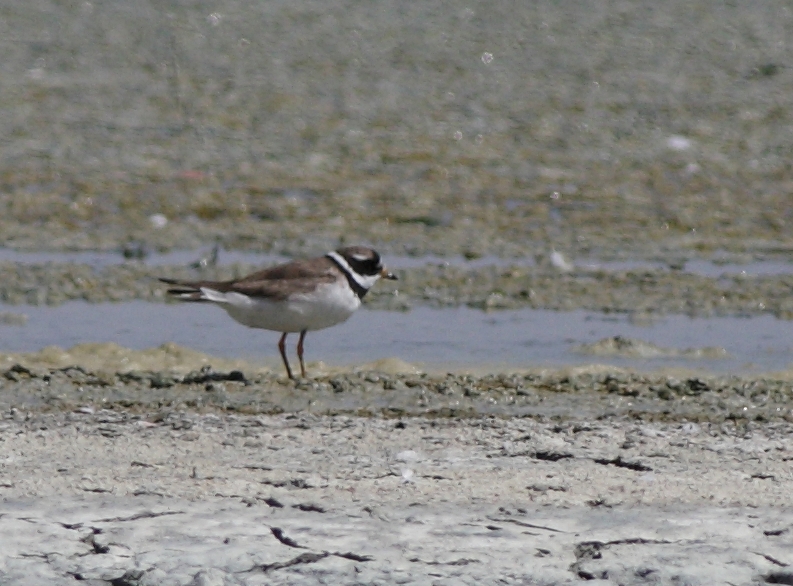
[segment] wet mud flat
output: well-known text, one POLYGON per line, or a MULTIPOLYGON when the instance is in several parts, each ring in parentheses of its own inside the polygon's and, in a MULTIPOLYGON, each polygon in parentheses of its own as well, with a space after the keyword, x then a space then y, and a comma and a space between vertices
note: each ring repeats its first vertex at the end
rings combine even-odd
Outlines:
POLYGON ((340 2, 243 5, 223 0, 211 5, 172 5, 164 19, 161 4, 64 4, 39 0, 0 8, 4 25, 0 126, 9 139, 0 145, 0 244, 28 250, 113 250, 137 241, 154 250, 193 249, 218 239, 228 248, 311 255, 350 240, 371 242, 389 253, 520 256, 554 247, 572 256, 612 254, 627 250, 638 256, 719 253, 790 255, 790 128, 793 78, 790 43, 793 18, 785 1, 728 5, 708 0, 574 3, 561 10, 556 2, 474 7, 458 2, 405 7, 395 0, 368 7, 340 2))
MULTIPOLYGON (((365 301, 368 308, 406 311, 416 306, 445 307, 467 306, 487 310, 527 308, 569 311, 579 309, 611 313, 625 313, 648 317, 666 314, 683 314, 691 316, 748 316, 768 314, 789 320, 793 315, 793 275, 786 273, 770 275, 725 274, 709 276, 665 269, 608 270, 580 268, 564 272, 551 267, 519 265, 469 267, 429 263, 424 266, 399 269, 397 283, 381 283, 368 294, 365 301)), ((159 276, 182 279, 228 279, 241 277, 263 267, 259 265, 236 263, 198 270, 185 266, 153 266, 132 262, 98 268, 85 264, 51 262, 32 264, 5 261, 0 266, 4 278, 0 286, 0 302, 10 305, 57 305, 77 299, 94 303, 139 300, 161 302, 166 300, 165 287, 158 280, 159 276)))

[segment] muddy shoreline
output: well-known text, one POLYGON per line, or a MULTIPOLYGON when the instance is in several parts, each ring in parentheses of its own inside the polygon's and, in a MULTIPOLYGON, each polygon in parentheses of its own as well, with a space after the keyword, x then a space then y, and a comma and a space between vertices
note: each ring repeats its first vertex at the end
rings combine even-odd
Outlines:
MULTIPOLYGON (((432 264, 425 267, 400 269, 398 283, 381 283, 367 295, 366 303, 369 308, 404 311, 414 306, 447 307, 466 306, 486 310, 529 308, 567 311, 577 309, 609 313, 626 313, 649 317, 666 314, 681 314, 700 317, 771 315, 781 319, 793 319, 793 275, 725 275, 710 277, 672 270, 648 269, 615 271, 578 269, 567 272, 540 267, 512 266, 490 266, 471 268, 432 264)), ((0 302, 12 305, 57 305, 69 301, 80 300, 94 303, 136 300, 166 301, 165 289, 157 277, 226 279, 245 275, 262 267, 237 263, 197 272, 185 266, 162 266, 150 267, 136 263, 127 263, 96 269, 88 265, 61 263, 34 264, 0 263, 4 277, 0 287, 0 302)))
POLYGON ((793 422, 793 384, 790 380, 729 376, 675 377, 667 375, 645 375, 607 367, 582 367, 523 373, 482 375, 460 374, 406 374, 371 371, 339 373, 292 381, 280 374, 246 373, 240 370, 218 371, 209 366, 183 374, 171 371, 90 371, 75 365, 57 369, 17 364, 2 372, 4 393, 0 399, 0 411, 7 413, 90 412, 100 409, 139 413, 157 409, 165 413, 185 411, 269 415, 284 413, 310 413, 314 415, 353 415, 390 419, 421 416, 433 419, 464 419, 486 417, 528 417, 542 421, 629 420, 648 422, 705 422, 738 426, 747 429, 770 422, 793 422))

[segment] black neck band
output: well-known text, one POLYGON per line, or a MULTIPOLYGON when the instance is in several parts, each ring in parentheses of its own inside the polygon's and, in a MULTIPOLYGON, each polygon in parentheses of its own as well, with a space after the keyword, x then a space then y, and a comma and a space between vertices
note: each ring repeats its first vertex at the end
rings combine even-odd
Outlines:
POLYGON ((327 255, 341 271, 347 280, 350 287, 359 299, 363 299, 368 291, 368 289, 360 285, 348 271, 347 267, 338 262, 333 256, 327 255))

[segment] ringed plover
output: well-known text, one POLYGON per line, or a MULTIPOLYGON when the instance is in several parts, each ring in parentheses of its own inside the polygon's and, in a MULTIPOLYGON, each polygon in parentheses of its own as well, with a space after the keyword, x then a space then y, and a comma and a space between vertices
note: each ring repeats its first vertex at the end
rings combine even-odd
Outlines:
POLYGON ((297 348, 302 378, 306 376, 303 355, 303 344, 307 332, 326 328, 346 321, 361 304, 362 299, 379 278, 397 280, 395 276, 384 267, 379 254, 372 249, 360 246, 351 246, 330 252, 323 256, 305 260, 297 260, 265 269, 239 279, 224 281, 186 281, 162 278, 162 282, 172 285, 167 293, 183 301, 208 302, 221 306, 236 321, 249 327, 282 332, 278 347, 289 378, 294 379, 285 351, 285 341, 288 333, 300 333, 297 348))

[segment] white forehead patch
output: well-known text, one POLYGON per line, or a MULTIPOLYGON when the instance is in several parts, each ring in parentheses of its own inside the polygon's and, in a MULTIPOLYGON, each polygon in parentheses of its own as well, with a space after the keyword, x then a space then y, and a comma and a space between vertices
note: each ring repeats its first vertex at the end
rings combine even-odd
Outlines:
POLYGON ((357 261, 362 262, 373 259, 370 255, 356 253, 352 255, 352 258, 357 261))

